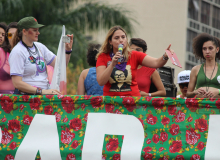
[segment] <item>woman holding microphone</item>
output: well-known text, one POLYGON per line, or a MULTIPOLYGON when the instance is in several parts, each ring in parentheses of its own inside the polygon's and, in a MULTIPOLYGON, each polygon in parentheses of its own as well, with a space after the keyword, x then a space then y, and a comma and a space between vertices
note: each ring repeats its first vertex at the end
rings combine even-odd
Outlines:
MULTIPOLYGON (((141 96, 138 87, 136 79, 136 72, 139 65, 153 68, 157 68, 161 67, 165 65, 168 59, 167 53, 164 53, 162 57, 158 58, 154 58, 142 52, 135 51, 131 51, 128 43, 126 31, 120 26, 115 26, 110 29, 102 46, 101 47, 100 51, 97 56, 97 65, 96 63, 97 71, 97 80, 100 86, 104 85, 103 94, 105 96, 141 96), (122 54, 118 51, 118 47, 121 43, 123 46, 123 50, 122 54), (121 58, 121 63, 118 63, 119 58, 121 58)), ((173 52, 170 48, 170 44, 167 49, 173 52)))

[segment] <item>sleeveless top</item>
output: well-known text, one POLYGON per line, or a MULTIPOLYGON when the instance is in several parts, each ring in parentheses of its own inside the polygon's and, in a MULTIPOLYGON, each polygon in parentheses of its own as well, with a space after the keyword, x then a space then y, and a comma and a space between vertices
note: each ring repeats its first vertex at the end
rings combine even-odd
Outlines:
POLYGON ((136 79, 138 86, 139 90, 143 91, 147 93, 149 93, 150 88, 151 84, 151 76, 154 72, 156 70, 155 68, 151 68, 143 66, 139 69, 137 69, 136 75, 136 79))
POLYGON ((88 96, 89 95, 103 95, 103 87, 105 86, 100 86, 97 81, 96 76, 96 67, 91 67, 93 68, 90 68, 88 73, 86 77, 84 82, 85 90, 88 96))
POLYGON ((10 74, 5 71, 4 67, 8 67, 9 69, 9 63, 7 66, 6 62, 7 62, 9 57, 9 53, 7 52, 6 54, 2 48, 0 48, 0 55, 1 53, 0 58, 0 78, 1 84, 2 82, 4 86, 4 90, 0 85, 0 94, 12 94, 14 93, 14 89, 10 74), (8 90, 5 90, 6 89, 8 90))
POLYGON ((6 81, 11 79, 11 78, 10 74, 5 71, 3 67, 5 66, 6 62, 7 58, 8 60, 9 54, 7 53, 5 53, 5 56, 4 61, 1 61, 0 64, 1 68, 0 66, 0 80, 2 81, 6 81), (4 64, 1 65, 2 62, 4 64))
POLYGON ((208 79, 205 75, 204 70, 203 68, 204 64, 202 64, 198 73, 197 78, 196 85, 196 89, 197 89, 201 87, 205 87, 207 86, 215 88, 220 89, 220 66, 217 62, 218 66, 218 68, 217 72, 215 76, 212 80, 208 79), (205 79, 206 77, 206 81, 205 79))

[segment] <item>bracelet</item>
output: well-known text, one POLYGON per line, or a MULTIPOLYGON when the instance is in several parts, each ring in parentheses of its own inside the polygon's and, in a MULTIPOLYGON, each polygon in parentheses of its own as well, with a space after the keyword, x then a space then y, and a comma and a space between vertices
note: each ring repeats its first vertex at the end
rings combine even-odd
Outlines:
POLYGON ((42 89, 38 87, 37 86, 36 95, 41 95, 42 93, 42 89))
POLYGON ((168 60, 169 58, 167 55, 166 57, 164 52, 163 56, 163 60, 168 60))
POLYGON ((72 53, 72 49, 69 51, 66 50, 65 53, 67 54, 71 54, 72 53))
POLYGON ((151 93, 149 93, 148 94, 151 98, 151 93))

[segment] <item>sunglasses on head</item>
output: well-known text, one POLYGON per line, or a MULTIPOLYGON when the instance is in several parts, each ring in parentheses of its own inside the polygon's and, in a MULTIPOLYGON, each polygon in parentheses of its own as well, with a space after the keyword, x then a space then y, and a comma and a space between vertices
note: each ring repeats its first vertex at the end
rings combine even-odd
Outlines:
POLYGON ((8 32, 7 35, 7 36, 9 39, 12 38, 13 34, 8 32))
POLYGON ((188 87, 188 83, 182 83, 180 84, 179 85, 179 86, 181 89, 185 87, 188 87))

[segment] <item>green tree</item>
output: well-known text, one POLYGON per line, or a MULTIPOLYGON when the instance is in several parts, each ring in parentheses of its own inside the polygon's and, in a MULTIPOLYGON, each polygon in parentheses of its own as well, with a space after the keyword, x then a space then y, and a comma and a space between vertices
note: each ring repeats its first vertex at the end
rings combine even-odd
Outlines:
POLYGON ((41 27, 40 32, 39 41, 46 45, 50 50, 56 53, 58 45, 62 30, 62 25, 66 26, 66 34, 73 33, 74 37, 73 52, 70 61, 75 65, 79 60, 83 62, 84 67, 86 67, 86 54, 88 41, 85 35, 85 31, 96 31, 102 29, 108 29, 115 25, 121 25, 130 35, 133 30, 131 22, 135 20, 128 16, 130 12, 126 10, 121 6, 104 4, 99 2, 71 0, 0 0, 0 21, 5 21, 3 22, 9 23, 14 21, 18 21, 22 18, 28 16, 32 16, 36 18, 40 24, 44 24, 46 26, 42 28, 41 27))

